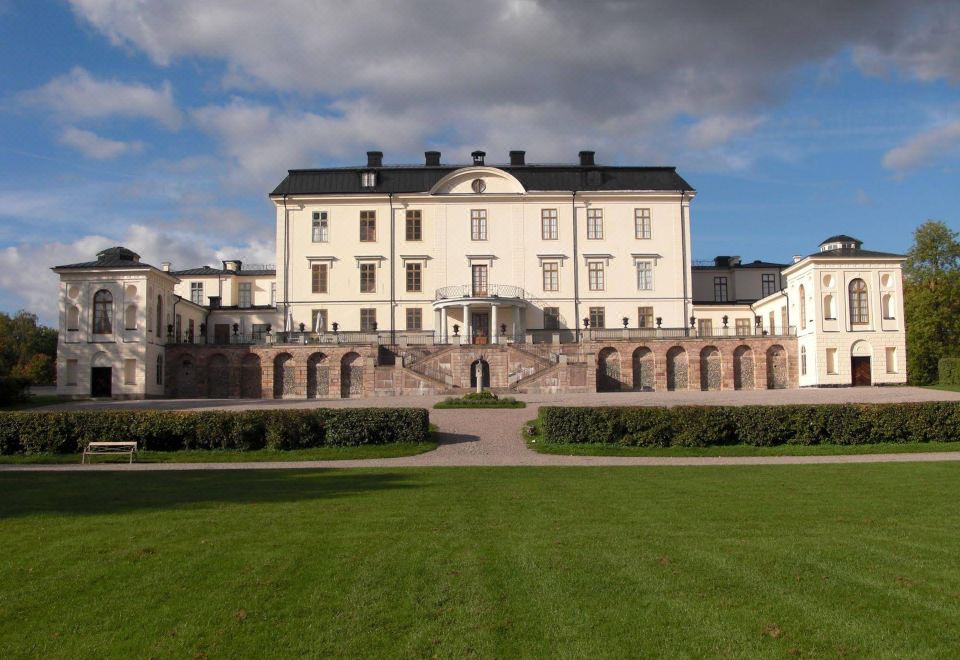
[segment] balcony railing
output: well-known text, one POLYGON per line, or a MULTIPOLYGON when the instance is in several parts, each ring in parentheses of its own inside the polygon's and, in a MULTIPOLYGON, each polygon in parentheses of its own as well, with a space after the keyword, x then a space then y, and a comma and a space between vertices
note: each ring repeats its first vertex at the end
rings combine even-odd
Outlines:
POLYGON ((524 289, 513 285, 489 284, 484 287, 477 287, 470 285, 464 285, 443 287, 436 290, 435 300, 454 300, 464 298, 505 298, 524 299, 528 297, 524 289))

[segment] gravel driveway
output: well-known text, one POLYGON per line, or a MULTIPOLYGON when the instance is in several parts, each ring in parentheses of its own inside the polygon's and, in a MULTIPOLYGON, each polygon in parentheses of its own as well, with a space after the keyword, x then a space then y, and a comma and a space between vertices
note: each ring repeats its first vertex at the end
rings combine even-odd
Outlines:
MULTIPOLYGON (((527 409, 455 410, 430 410, 431 421, 438 426, 439 447, 434 451, 410 457, 359 460, 201 464, 168 463, 164 464, 38 465, 2 465, 0 471, 240 469, 347 467, 582 465, 623 466, 635 465, 658 466, 856 463, 960 460, 960 452, 811 456, 725 457, 619 457, 562 456, 539 454, 528 449, 521 437, 522 424, 536 417, 540 405, 737 405, 768 405, 790 403, 894 402, 947 400, 960 401, 960 393, 905 387, 712 392, 616 393, 571 395, 516 395, 528 404, 527 409)), ((203 409, 225 409, 395 406, 430 407, 443 396, 405 396, 340 401, 160 400, 120 402, 84 402, 47 407, 38 410, 203 409)))

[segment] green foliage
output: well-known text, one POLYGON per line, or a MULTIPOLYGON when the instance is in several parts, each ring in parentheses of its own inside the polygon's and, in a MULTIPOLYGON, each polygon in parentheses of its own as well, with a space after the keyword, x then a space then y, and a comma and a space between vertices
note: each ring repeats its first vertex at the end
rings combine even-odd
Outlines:
POLYGON ((831 444, 854 445, 884 442, 898 443, 939 441, 946 442, 960 441, 960 402, 925 402, 894 404, 843 404, 764 406, 679 406, 670 408, 644 407, 544 407, 540 409, 538 424, 546 442, 561 444, 598 444, 655 447, 702 447, 741 444, 760 446, 831 444))
POLYGON ((938 363, 941 358, 960 356, 960 252, 960 241, 957 234, 941 222, 928 221, 916 229, 913 243, 904 267, 904 305, 906 321, 907 365, 910 383, 929 384, 936 382, 938 363))
POLYGON ((426 409, 382 408, 324 409, 309 410, 275 410, 175 412, 169 411, 134 411, 20 412, 0 413, 0 454, 74 453, 79 451, 90 441, 137 441, 140 450, 173 451, 188 449, 216 449, 253 450, 266 448, 282 450, 327 446, 355 446, 427 441, 429 437, 429 417, 426 409))
POLYGON ((495 393, 487 391, 477 392, 468 393, 459 398, 449 397, 434 405, 434 409, 467 408, 525 408, 527 404, 512 397, 499 398, 495 393))
POLYGON ((0 376, 0 405, 7 405, 26 401, 29 397, 29 388, 31 383, 28 379, 15 377, 6 377, 0 376))
POLYGON ((54 329, 40 325, 37 316, 21 310, 14 317, 0 311, 0 377, 8 377, 27 378, 32 384, 45 385, 54 384, 57 341, 57 333, 54 329))
POLYGON ((939 377, 938 382, 942 385, 960 385, 960 358, 940 358, 938 365, 938 373, 939 377))

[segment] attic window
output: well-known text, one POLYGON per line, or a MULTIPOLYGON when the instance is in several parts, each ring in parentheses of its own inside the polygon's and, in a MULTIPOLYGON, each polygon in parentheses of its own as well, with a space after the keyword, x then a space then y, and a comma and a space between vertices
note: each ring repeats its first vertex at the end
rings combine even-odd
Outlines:
POLYGON ((371 188, 375 187, 376 183, 376 172, 372 171, 365 171, 361 173, 361 186, 364 188, 371 188))

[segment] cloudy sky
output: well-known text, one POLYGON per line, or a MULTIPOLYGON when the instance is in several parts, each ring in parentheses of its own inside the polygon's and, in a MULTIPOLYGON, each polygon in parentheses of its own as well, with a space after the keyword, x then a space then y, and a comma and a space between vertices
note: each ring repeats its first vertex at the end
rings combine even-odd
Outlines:
POLYGON ((530 162, 573 162, 579 149, 593 149, 602 164, 674 164, 699 192, 693 210, 695 259, 722 254, 778 260, 813 251, 821 239, 839 231, 861 237, 874 250, 904 251, 914 226, 932 217, 960 227, 960 2, 840 0, 807 3, 688 0, 657 2, 550 0, 391 1, 229 0, 0 0, 0 310, 27 308, 53 321, 57 294, 49 265, 85 260, 107 245, 125 244, 154 264, 167 259, 184 268, 235 256, 250 262, 273 262, 273 215, 266 196, 290 168, 357 164, 369 148, 383 150, 388 163, 419 162, 425 149, 442 150, 444 162, 463 163, 477 147, 488 151, 488 162, 504 162, 510 149, 526 149, 530 162))

